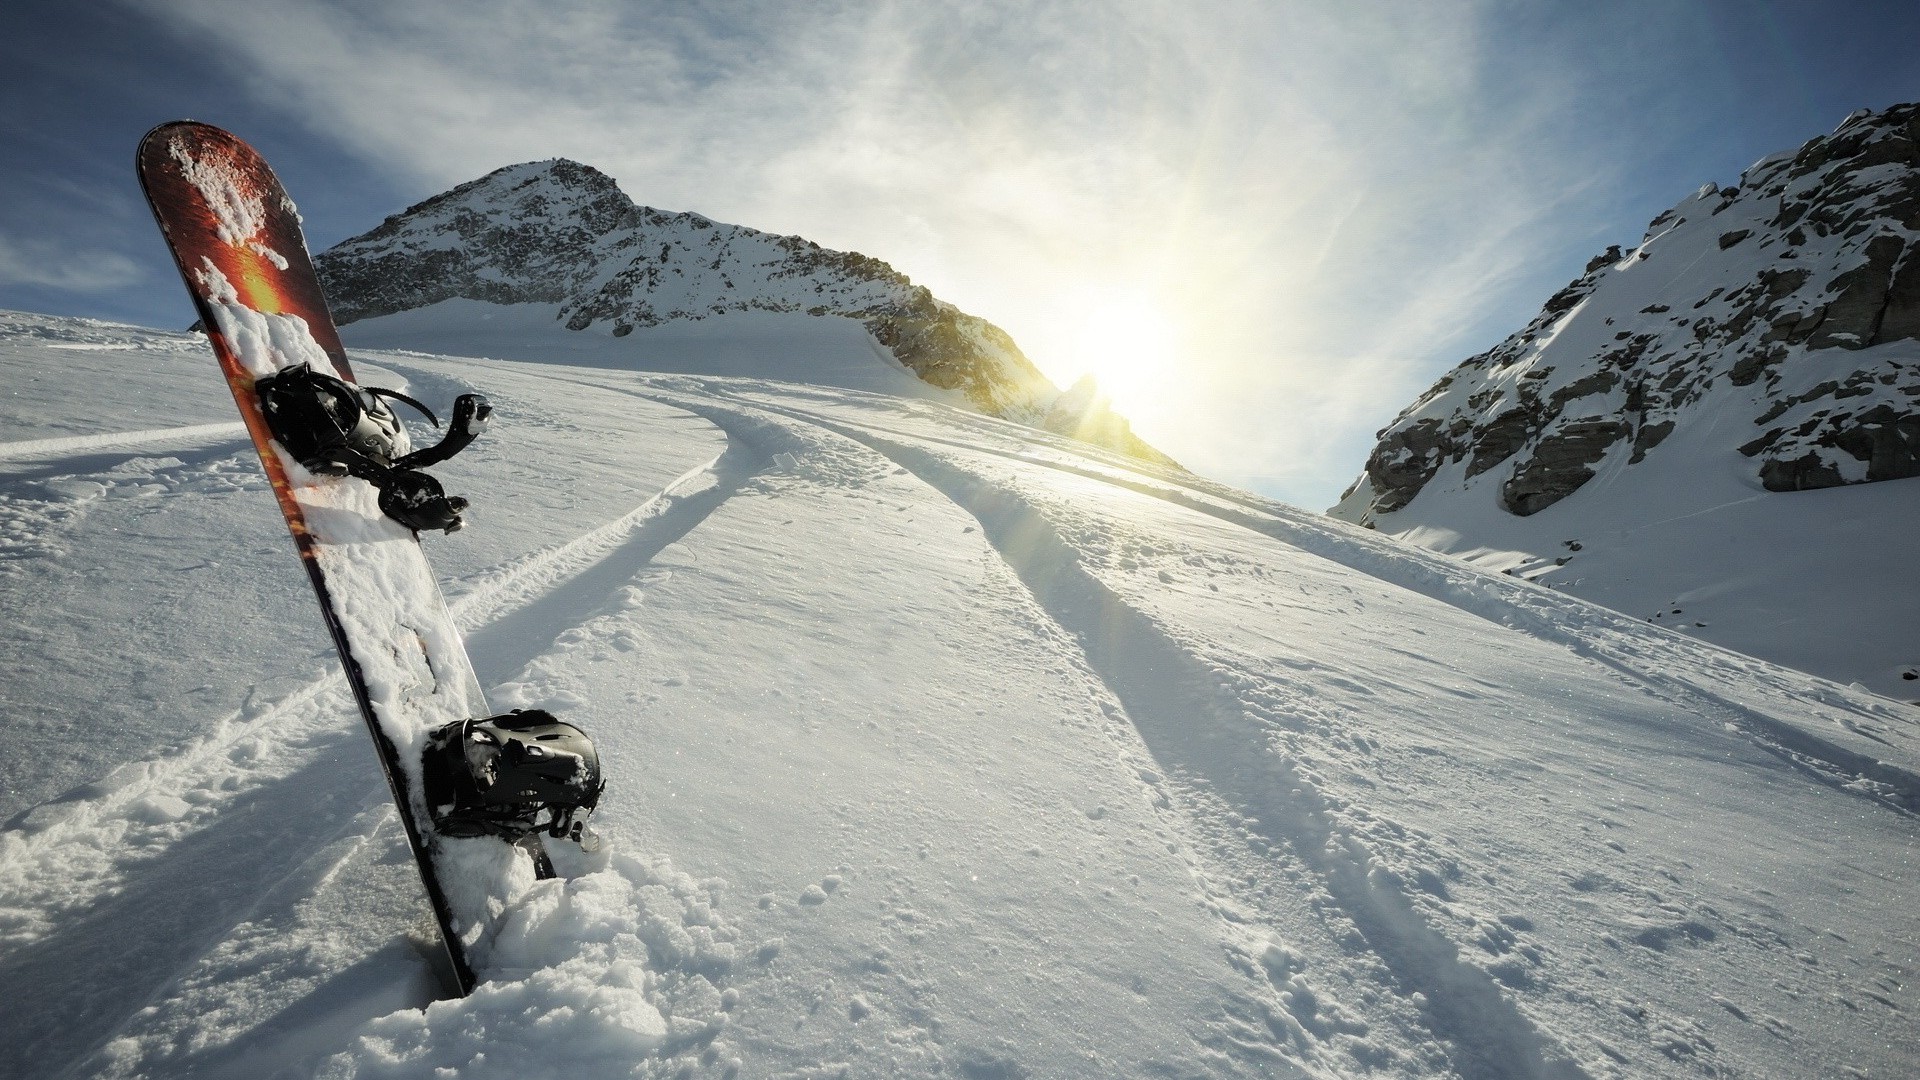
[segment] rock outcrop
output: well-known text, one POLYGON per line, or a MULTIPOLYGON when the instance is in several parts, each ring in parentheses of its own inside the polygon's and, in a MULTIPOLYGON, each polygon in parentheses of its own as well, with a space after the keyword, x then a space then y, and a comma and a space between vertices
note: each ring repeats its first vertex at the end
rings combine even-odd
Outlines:
POLYGON ((1602 252, 1522 330, 1443 377, 1384 430, 1362 473, 1332 513, 1367 524, 1405 509, 1446 470, 1455 491, 1492 472, 1503 509, 1520 517, 1538 513, 1577 491, 1602 469, 1634 467, 1658 452, 1676 430, 1709 424, 1751 462, 1752 477, 1769 491, 1786 491, 1920 476, 1920 104, 1853 114, 1833 133, 1754 164, 1732 188, 1709 184, 1653 221, 1638 247, 1602 252))
POLYGON ((345 325, 460 298, 491 303, 553 305, 555 320, 569 330, 622 336, 666 322, 758 311, 846 317, 860 321, 875 340, 924 381, 957 392, 984 413, 1069 434, 1157 464, 1173 462, 1133 435, 1123 419, 1079 416, 1075 400, 1054 388, 1001 329, 940 300, 885 263, 859 253, 835 251, 796 236, 782 236, 634 204, 611 178, 588 165, 559 159, 510 166, 435 196, 320 254, 315 260, 338 322, 345 325))

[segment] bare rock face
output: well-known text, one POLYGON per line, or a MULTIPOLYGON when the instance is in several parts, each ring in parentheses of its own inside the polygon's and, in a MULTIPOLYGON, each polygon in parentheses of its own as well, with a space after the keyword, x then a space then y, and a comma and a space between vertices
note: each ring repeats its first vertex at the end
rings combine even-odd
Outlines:
POLYGON ((1770 491, 1788 491, 1920 476, 1920 104, 1850 116, 1835 132, 1752 165, 1733 188, 1705 187, 1653 221, 1637 248, 1610 247, 1549 301, 1533 321, 1493 349, 1464 361, 1384 429, 1363 473, 1332 513, 1364 523, 1404 510, 1442 475, 1455 492, 1491 472, 1502 508, 1521 517, 1537 513, 1572 495, 1615 455, 1630 469, 1696 425, 1752 460, 1753 478, 1770 491))
POLYGON ((1576 490, 1594 475, 1593 465, 1601 460, 1611 448, 1631 433, 1627 423, 1608 417, 1589 417, 1561 424, 1552 432, 1536 442, 1525 459, 1517 463, 1510 478, 1502 486, 1501 494, 1504 505, 1514 514, 1526 516, 1551 505, 1576 490))
POLYGON ((1442 451, 1449 443, 1440 418, 1428 417, 1417 422, 1382 433, 1380 442, 1368 462, 1368 474, 1381 477, 1380 501, 1382 512, 1398 509, 1413 497, 1438 469, 1442 451))
POLYGON ((1172 461, 1134 436, 1124 422, 1070 426, 1059 419, 1062 396, 1001 329, 939 300, 884 262, 858 253, 829 250, 797 236, 781 236, 634 204, 610 177, 584 164, 560 159, 510 166, 430 198, 315 258, 337 321, 344 325, 459 298, 498 304, 552 304, 556 321, 572 332, 599 330, 616 338, 669 321, 694 321, 732 313, 763 311, 854 318, 905 366, 931 385, 958 391, 984 413, 1035 426, 1047 426, 1158 464, 1172 461))

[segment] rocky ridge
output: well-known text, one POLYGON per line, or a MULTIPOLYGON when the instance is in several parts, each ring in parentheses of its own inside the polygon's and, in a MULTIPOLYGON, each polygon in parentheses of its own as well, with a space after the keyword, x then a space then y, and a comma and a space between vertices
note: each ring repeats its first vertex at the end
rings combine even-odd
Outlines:
POLYGON ((1850 115, 1833 133, 1755 163, 1729 188, 1709 184, 1653 220, 1638 247, 1609 247, 1517 333, 1447 374, 1382 431, 1363 473, 1330 513, 1369 525, 1408 507, 1446 469, 1450 491, 1497 481, 1499 506, 1515 516, 1534 515, 1574 493, 1603 468, 1631 468, 1653 455, 1679 426, 1710 424, 1746 460, 1760 486, 1777 493, 1920 476, 1920 104, 1850 115))
POLYGON ((338 321, 343 325, 461 298, 503 305, 552 304, 556 321, 570 331, 607 333, 616 339, 662 323, 757 311, 845 317, 859 321, 879 344, 928 384, 960 392, 970 404, 988 414, 1084 439, 1155 463, 1173 463, 1137 437, 1097 394, 1058 390, 1031 364, 1004 330, 942 301, 879 259, 828 249, 797 236, 782 236, 635 204, 607 175, 579 162, 559 159, 509 166, 425 200, 318 255, 316 262, 338 321))

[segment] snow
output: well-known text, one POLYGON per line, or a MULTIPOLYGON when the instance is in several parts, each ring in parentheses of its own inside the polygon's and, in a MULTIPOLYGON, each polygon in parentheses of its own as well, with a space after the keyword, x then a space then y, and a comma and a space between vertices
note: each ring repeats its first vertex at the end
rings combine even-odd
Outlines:
POLYGON ((616 340, 606 328, 567 331, 550 304, 493 304, 458 297, 422 308, 357 322, 343 329, 343 337, 358 348, 439 352, 576 365, 773 379, 801 379, 814 384, 965 404, 964 394, 934 387, 911 372, 876 342, 860 321, 842 316, 814 316, 793 312, 735 312, 638 328, 616 340))
POLYGON ((1780 494, 1766 492, 1751 477, 1750 462, 1681 428, 1671 439, 1672 454, 1651 456, 1624 478, 1618 461, 1602 462, 1596 479, 1561 503, 1532 518, 1514 518, 1495 506, 1496 486, 1459 484, 1457 466, 1445 467, 1432 483, 1435 494, 1464 492, 1456 501, 1416 499, 1418 525, 1385 520, 1381 530, 1425 547, 1458 556, 1493 572, 1510 572, 1606 605, 1626 614, 1762 658, 1865 686, 1896 701, 1920 700, 1920 686, 1906 674, 1920 671, 1912 602, 1920 581, 1906 538, 1920 531, 1920 479, 1780 494))
POLYGON ((510 881, 474 996, 436 1002, 425 901, 380 775, 266 485, 203 342, 191 335, 21 314, 0 314, 0 640, 8 666, 0 687, 0 985, 9 1000, 1 1076, 1426 1077, 1911 1075, 1920 1059, 1915 805, 1920 805, 1920 718, 1911 707, 1318 516, 920 397, 705 371, 692 334, 675 372, 354 350, 360 378, 436 401, 477 389, 498 409, 486 436, 435 472, 476 504, 462 533, 425 539, 482 686, 497 707, 549 706, 595 735, 608 773, 598 853, 562 852, 563 881, 510 881))
POLYGON ((230 246, 252 250, 283 271, 289 266, 285 258, 257 238, 267 225, 267 213, 263 203, 264 193, 255 186, 257 181, 250 169, 234 169, 231 161, 218 154, 196 153, 177 140, 168 144, 169 153, 178 164, 186 180, 197 189, 212 212, 218 238, 230 246))
MULTIPOLYGON (((1913 610, 1920 579, 1912 538, 1920 532, 1920 478, 1866 482, 1868 462, 1814 441, 1828 413, 1912 415, 1920 344, 1909 337, 1854 349, 1772 344, 1768 323, 1744 315, 1770 274, 1800 274, 1801 283, 1777 296, 1781 312, 1817 310, 1834 300, 1834 279, 1865 262, 1867 244, 1878 235, 1912 237, 1893 196, 1912 180, 1911 165, 1835 166, 1790 177, 1791 151, 1758 161, 1728 190, 1709 184, 1655 219, 1639 247, 1583 277, 1592 292, 1558 316, 1547 311, 1505 343, 1491 367, 1470 359, 1410 407, 1395 424, 1483 422, 1521 404, 1523 386, 1542 402, 1601 373, 1621 375, 1600 392, 1566 400, 1546 430, 1594 418, 1618 419, 1633 430, 1592 466, 1595 475, 1563 499, 1523 518, 1500 506, 1500 488, 1515 472, 1509 460, 1468 477, 1471 459, 1449 461, 1398 511, 1369 514, 1373 490, 1364 479, 1330 514, 1350 520, 1370 519, 1380 533, 1570 593, 1669 629, 1907 703, 1920 702, 1920 625, 1913 610), (1783 429, 1795 450, 1816 455, 1853 486, 1776 493, 1762 488, 1759 461, 1740 450, 1772 429, 1783 429), (1848 229, 1804 224, 1789 241, 1778 219, 1783 202, 1806 198, 1837 177, 1845 180, 1848 229), (1696 393, 1650 408, 1633 404, 1637 390, 1680 383, 1680 376, 1697 377, 1696 393), (1779 352, 1762 377, 1731 378, 1735 364, 1764 355, 1768 346, 1779 352), (1677 425, 1632 462, 1639 433, 1662 420, 1677 425), (1728 344, 1704 330, 1752 321, 1745 337, 1728 344), (1643 343, 1646 359, 1604 367, 1601 359, 1643 343)), ((1905 138, 1893 124, 1882 138, 1905 138)))
MULTIPOLYGON (((438 591, 421 585, 436 579, 411 531, 380 511, 378 490, 364 479, 316 477, 277 445, 278 466, 287 481, 288 515, 297 536, 311 539, 310 557, 358 673, 360 685, 380 733, 396 755, 417 836, 433 818, 425 796, 422 756, 432 733, 466 718, 492 715, 452 617, 438 591)), ((433 879, 442 894, 459 955, 476 964, 489 950, 508 903, 534 880, 531 862, 497 837, 445 841, 432 847, 433 879)), ((302 317, 257 311, 237 301, 231 284, 209 260, 200 275, 207 309, 238 370, 259 379, 302 365, 331 378, 344 375, 313 337, 302 317)), ((392 448, 397 457, 411 449, 403 434, 392 448)))
MULTIPOLYGON (((163 443, 175 441, 200 442, 217 437, 244 437, 245 423, 237 422, 208 424, 61 438, 22 440, 0 444, 0 458, 37 458, 65 456, 76 450, 104 450, 150 443, 163 443)), ((82 485, 91 489, 99 489, 99 485, 82 485)))

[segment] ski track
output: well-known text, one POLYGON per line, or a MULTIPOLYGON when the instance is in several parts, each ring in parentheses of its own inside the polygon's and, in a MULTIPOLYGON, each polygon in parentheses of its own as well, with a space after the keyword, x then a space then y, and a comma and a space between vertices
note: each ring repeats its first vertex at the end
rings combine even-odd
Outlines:
MULTIPOLYGON (((979 520, 985 536, 1046 615, 1076 641, 1090 670, 1114 696, 1162 772, 1181 778, 1236 810, 1273 851, 1291 851, 1317 878, 1408 994, 1424 993, 1433 1033, 1451 1045, 1458 1074, 1471 1080, 1578 1080, 1588 1075, 1551 1039, 1534 1026, 1488 972, 1462 959, 1456 944, 1424 920, 1393 876, 1373 872, 1374 856, 1360 837, 1329 820, 1319 791, 1269 739, 1267 727, 1204 660, 1086 571, 1078 554, 1025 498, 930 453, 817 418, 793 417, 860 443, 905 469, 979 520)), ((1316 1009, 1311 993, 1292 992, 1282 999, 1287 1015, 1265 1014, 1266 1038, 1297 1043, 1309 1031, 1320 1037, 1340 1029, 1341 1016, 1316 1009)), ((1236 966, 1256 968, 1279 990, 1300 991, 1289 964, 1269 949, 1236 966)), ((701 414, 729 428, 722 410, 707 408, 701 414)), ((1205 867, 1193 867, 1207 894, 1205 867)), ((671 398, 676 407, 695 408, 690 402, 671 398)))
MULTIPOLYGON (((170 755, 120 766, 106 777, 20 814, 0 835, 0 992, 15 1002, 15 1030, 44 1033, 0 1060, 0 1078, 49 1075, 61 1067, 37 1054, 54 1045, 87 1048, 63 1067, 73 1070, 167 984, 140 981, 139 972, 184 971, 249 917, 248 898, 225 895, 226 860, 254 860, 248 879, 282 881, 346 832, 379 826, 365 811, 390 802, 341 674, 335 670, 270 703, 252 704, 217 722, 209 734, 170 755), (147 925, 134 948, 114 928, 132 923, 147 925)), ((753 472, 742 451, 734 448, 683 474, 638 507, 596 529, 472 577, 448 606, 463 631, 471 631, 496 674, 538 656, 594 596, 606 597, 724 502, 753 472)))
MULTIPOLYGON (((1908 813, 1920 811, 1920 764, 1885 760, 1871 751, 1894 746, 1880 733, 1909 719, 1895 713, 1893 704, 1864 694, 1852 700, 1814 677, 1805 675, 1806 685, 1788 685, 1746 656, 1664 630, 1661 645, 1729 688, 1716 694, 1672 679, 1643 651, 1646 635, 1660 630, 1608 609, 1566 597, 1544 586, 1490 574, 1337 523, 1302 519, 1301 512, 1189 476, 1176 478, 1150 466, 1118 463, 1112 470, 1041 456, 1029 450, 1005 449, 868 425, 860 426, 914 441, 978 452, 1110 483, 1227 521, 1368 575, 1446 603, 1469 614, 1559 645, 1610 670, 1698 722, 1730 724, 1756 745, 1800 765, 1825 782, 1908 813), (1831 709, 1827 721, 1853 738, 1854 747, 1736 700, 1738 683, 1763 676, 1782 691, 1831 709)), ((798 409, 747 398, 750 404, 860 438, 852 426, 798 409)), ((708 392, 743 400, 728 386, 706 386, 708 392)))
MULTIPOLYGON (((1453 942, 1425 925, 1389 877, 1383 885, 1361 840, 1319 816, 1317 792, 1267 745, 1266 729, 1240 706, 1214 669, 1079 567, 1079 555, 1017 497, 924 454, 808 417, 793 415, 771 425, 765 416, 784 412, 697 402, 654 391, 641 395, 701 414, 734 437, 793 451, 821 452, 820 436, 851 442, 920 480, 970 514, 1040 613, 1080 645, 1083 669, 1103 693, 1102 711, 1139 738, 1116 740, 1116 753, 1177 842, 1168 844, 1192 877, 1198 902, 1218 918, 1225 963, 1250 983, 1195 1040, 1262 1073, 1327 1068, 1342 1072, 1350 1057, 1378 1052, 1347 1040, 1370 1029, 1326 991, 1310 984, 1293 953, 1259 929, 1259 901, 1232 894, 1241 872, 1230 872, 1213 836, 1197 826, 1192 804, 1205 799, 1236 811, 1262 850, 1302 849, 1305 863, 1348 911, 1344 924, 1364 933, 1381 963, 1381 979, 1436 998, 1441 1022, 1374 1015, 1373 1024, 1410 1023, 1417 1054, 1432 1049, 1434 1037, 1463 1039, 1461 1076, 1488 1079, 1586 1076, 1575 1066, 1544 1054, 1547 1045, 1483 970, 1460 960, 1453 942), (1295 793, 1285 810, 1268 805, 1279 791, 1295 793), (1257 776, 1245 773, 1248 759, 1267 762, 1257 776), (820 434, 809 437, 789 428, 795 423, 820 434), (1194 715, 1207 715, 1210 724, 1191 725, 1194 715), (779 444, 769 441, 769 429, 781 432, 779 444)), ((1265 858, 1263 878, 1272 880, 1278 867, 1265 858)))
MULTIPOLYGON (((1231 684, 1214 679, 1206 661, 1090 575, 1078 554, 1026 497, 920 445, 945 445, 1100 480, 1197 511, 1560 647, 1671 708, 1675 727, 1734 733, 1820 782, 1904 814, 1914 813, 1916 791, 1910 724, 1891 704, 1794 672, 1787 672, 1532 585, 1445 564, 1440 559, 1330 525, 1293 520, 1298 512, 1257 506, 1258 498, 1223 498, 1132 475, 1037 455, 900 432, 901 442, 883 438, 873 428, 739 396, 729 387, 702 386, 710 394, 856 440, 902 465, 978 519, 995 547, 1053 620, 1083 643, 1088 664, 1115 694, 1155 758, 1178 780, 1195 778, 1199 797, 1216 797, 1244 815, 1248 831, 1293 849, 1408 992, 1418 992, 1434 1033, 1450 1043, 1460 1075, 1481 1078, 1586 1076, 1582 1066, 1503 994, 1495 975, 1461 958, 1457 944, 1425 920, 1395 874, 1380 874, 1363 837, 1329 813, 1307 770, 1259 735, 1264 702, 1232 700, 1231 684), (1760 694, 1767 690, 1805 700, 1816 721, 1783 714, 1760 694), (1690 662, 1710 678, 1706 685, 1693 686, 1667 672, 1675 660, 1690 662), (1263 757, 1272 777, 1253 777, 1242 763, 1263 757), (1209 715, 1213 734, 1192 731, 1189 719, 1209 715), (1885 761, 1872 750, 1893 751, 1901 760, 1885 761)), ((1249 950, 1279 987, 1290 971, 1249 950)), ((1326 1014, 1295 1017, 1320 1036, 1329 1026, 1326 1014)))
POLYGON ((57 457, 69 455, 77 451, 92 451, 116 449, 124 446, 185 441, 207 442, 245 440, 248 436, 243 422, 230 422, 80 436, 0 442, 0 461, 57 457))
POLYGON ((977 517, 985 534, 1049 615, 1079 641, 1090 665, 1120 701, 1157 761, 1170 772, 1195 778, 1313 870, 1379 956, 1411 991, 1426 994, 1435 1032, 1453 1044, 1460 1073, 1471 1080, 1498 1078, 1573 1078, 1587 1075, 1527 1019, 1487 972, 1462 960, 1450 939, 1427 924, 1390 877, 1370 873, 1371 853, 1360 838, 1337 827, 1322 812, 1325 803, 1316 787, 1267 744, 1266 731, 1206 663, 1093 576, 1038 509, 1016 494, 923 451, 869 437, 865 441, 977 517))
POLYGON ((147 498, 186 491, 195 494, 268 489, 250 445, 243 439, 204 442, 195 449, 159 456, 143 452, 116 453, 109 450, 49 457, 23 456, 9 463, 0 458, 0 573, 13 573, 30 560, 63 554, 65 538, 107 500, 147 498))
MULTIPOLYGON (((1196 887, 1196 900, 1218 917, 1226 964, 1247 980, 1248 993, 1229 993, 1224 1015, 1193 1036, 1199 1044, 1249 1065, 1258 1075, 1297 1075, 1304 1066, 1324 1065, 1323 1055, 1332 1048, 1318 1040, 1367 1029, 1320 995, 1319 999, 1294 972, 1273 970, 1259 958, 1274 954, 1269 937, 1248 930, 1239 902, 1224 897, 1212 883, 1219 870, 1195 853, 1209 842, 1168 794, 1169 783, 1135 740, 1115 739, 1116 756, 1138 785, 1143 799, 1163 821, 1168 848, 1186 867, 1196 887), (1288 990, 1299 1004, 1287 1005, 1288 990)), ((698 414, 724 431, 736 445, 751 446, 760 458, 772 457, 782 468, 830 484, 875 468, 857 459, 869 459, 887 472, 914 471, 864 441, 807 418, 777 416, 768 410, 717 403, 653 389, 626 388, 595 382, 598 388, 619 391, 698 414)), ((1116 724, 1128 723, 1106 688, 1101 708, 1116 724)), ((1100 674, 1088 667, 1087 676, 1096 685, 1105 685, 1100 674)))
MULTIPOLYGON (((1089 671, 1111 692, 1161 771, 1177 781, 1140 778, 1158 806, 1167 807, 1166 789, 1230 805, 1274 855, 1288 851, 1316 879, 1405 992, 1425 995, 1424 1019, 1468 1080, 1583 1077, 1587 1074, 1442 932, 1426 922, 1394 875, 1377 873, 1364 839, 1339 822, 1310 778, 1271 738, 1272 720, 1163 626, 1101 582, 1031 500, 925 447, 946 445, 1100 480, 1206 514, 1575 652, 1703 723, 1728 726, 1825 782, 1911 813, 1920 802, 1920 774, 1742 702, 1736 685, 1756 672, 1745 659, 1682 636, 1660 642, 1728 685, 1720 694, 1665 676, 1639 622, 1526 584, 1453 565, 1197 479, 1116 460, 1105 466, 829 417, 741 395, 739 386, 684 377, 643 377, 640 388, 544 372, 546 378, 642 397, 701 416, 727 434, 728 449, 608 524, 451 585, 450 606, 482 674, 496 682, 527 666, 608 603, 664 549, 693 530, 784 451, 821 451, 795 424, 853 442, 905 469, 979 520, 986 538, 1042 611, 1079 644, 1089 671)), ((42 1033, 0 1060, 0 1076, 87 1075, 106 1067, 97 1053, 143 1008, 165 1010, 167 990, 239 927, 259 918, 270 928, 391 824, 377 770, 337 764, 343 755, 369 758, 340 675, 334 671, 272 702, 247 705, 180 752, 136 763, 20 815, 0 836, 0 988, 11 988, 17 1031, 42 1033), (269 862, 251 876, 276 885, 245 897, 222 896, 223 864, 238 857, 269 862), (147 945, 130 950, 114 926, 142 921, 147 945), (43 1060, 39 1051, 58 1045, 88 1048, 64 1064, 43 1060), (158 970, 181 973, 158 986, 125 975, 158 970)), ((1310 1042, 1340 1028, 1339 1016, 1298 990, 1297 970, 1237 925, 1223 930, 1235 967, 1275 991, 1250 1008, 1237 1050, 1271 1066, 1274 1042, 1314 1055, 1310 1042)), ((242 424, 211 425, 0 444, 0 461, 50 458, 143 443, 244 437, 242 424)), ((1816 683, 1813 698, 1855 745, 1881 744, 1892 713, 1816 683)), ((249 975, 345 984, 365 973, 315 971, 301 957, 280 955, 249 975)), ((218 1053, 220 1071, 237 1075, 269 1047, 262 1027, 218 1053)), ((1183 855, 1224 924, 1243 922, 1191 855, 1183 855)), ((399 1003, 378 998, 327 1026, 342 1033, 399 1003)), ((876 396, 873 402, 898 413, 913 409, 876 396)))

